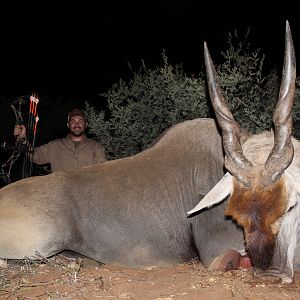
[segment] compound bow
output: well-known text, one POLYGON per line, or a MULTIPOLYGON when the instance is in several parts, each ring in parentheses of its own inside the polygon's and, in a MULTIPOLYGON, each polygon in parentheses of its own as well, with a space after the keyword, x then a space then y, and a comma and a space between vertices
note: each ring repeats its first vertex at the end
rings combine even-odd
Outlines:
POLYGON ((22 114, 22 105, 29 102, 29 112, 27 128, 27 139, 25 143, 18 138, 16 138, 14 146, 4 142, 1 144, 1 148, 13 151, 11 155, 6 162, 3 163, 0 168, 0 176, 6 185, 7 184, 11 183, 11 171, 13 166, 20 156, 21 153, 24 153, 23 160, 22 174, 21 177, 22 178, 30 177, 32 173, 32 162, 30 158, 30 154, 35 144, 36 138, 37 126, 39 118, 37 114, 37 107, 39 100, 38 96, 34 93, 30 96, 21 96, 14 99, 10 106, 14 113, 16 119, 15 124, 21 125, 25 125, 24 120, 22 114))

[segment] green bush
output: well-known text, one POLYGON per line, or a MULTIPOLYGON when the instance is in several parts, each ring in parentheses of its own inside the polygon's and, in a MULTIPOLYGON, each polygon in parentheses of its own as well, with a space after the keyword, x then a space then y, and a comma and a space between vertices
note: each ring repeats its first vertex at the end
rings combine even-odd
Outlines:
POLYGON ((296 87, 296 96, 295 103, 293 109, 293 122, 294 136, 298 139, 300 139, 300 78, 298 77, 297 76, 296 87))
MULTIPOLYGON (((143 61, 140 70, 132 72, 132 79, 127 82, 121 80, 113 85, 111 89, 101 96, 106 97, 108 105, 106 111, 97 112, 95 108, 86 103, 86 109, 90 131, 104 146, 108 153, 108 157, 112 159, 132 155, 146 148, 164 130, 174 124, 190 119, 201 117, 214 117, 207 91, 206 77, 203 72, 196 77, 186 75, 181 66, 173 66, 169 63, 165 52, 162 52, 162 65, 152 69, 147 68, 143 61)), ((261 55, 259 49, 252 51, 248 39, 248 31, 243 39, 239 38, 236 32, 228 35, 228 48, 221 53, 223 62, 216 66, 222 91, 230 106, 234 116, 241 126, 253 133, 259 132, 265 129, 269 130, 272 125, 272 117, 274 106, 278 98, 279 88, 278 74, 273 70, 264 76, 263 71, 264 55, 261 55)), ((299 110, 294 110, 294 120, 300 120, 299 110)), ((295 107, 300 108, 299 95, 298 90, 295 107)), ((299 132, 297 124, 294 132, 299 132)))
POLYGON ((194 77, 189 77, 185 74, 180 66, 173 66, 168 63, 166 55, 162 54, 163 62, 162 66, 152 69, 148 69, 143 62, 141 69, 133 73, 133 78, 127 83, 122 80, 112 86, 112 87, 104 96, 108 101, 107 114, 110 116, 106 118, 104 112, 99 113, 87 103, 86 110, 89 123, 90 132, 103 144, 107 151, 110 158, 115 158, 122 157, 134 154, 144 149, 164 130, 172 125, 182 121, 199 117, 206 117, 208 114, 208 107, 206 91, 206 84, 204 80, 204 76, 194 77))
POLYGON ((252 51, 248 40, 249 30, 243 39, 239 38, 236 31, 233 35, 229 32, 228 39, 228 49, 222 53, 224 61, 221 65, 217 66, 221 88, 235 118, 241 126, 253 133, 256 133, 268 129, 272 126, 272 117, 274 106, 277 100, 279 91, 279 84, 278 77, 275 71, 271 71, 267 76, 263 76, 263 65, 265 56, 260 54, 260 48, 252 51))

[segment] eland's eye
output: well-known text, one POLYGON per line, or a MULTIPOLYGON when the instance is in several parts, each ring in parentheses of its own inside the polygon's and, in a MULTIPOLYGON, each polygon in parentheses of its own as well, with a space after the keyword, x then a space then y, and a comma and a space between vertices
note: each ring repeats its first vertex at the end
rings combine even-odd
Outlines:
POLYGON ((288 207, 287 212, 290 212, 294 207, 295 209, 295 207, 297 203, 293 203, 295 204, 292 204, 288 207))

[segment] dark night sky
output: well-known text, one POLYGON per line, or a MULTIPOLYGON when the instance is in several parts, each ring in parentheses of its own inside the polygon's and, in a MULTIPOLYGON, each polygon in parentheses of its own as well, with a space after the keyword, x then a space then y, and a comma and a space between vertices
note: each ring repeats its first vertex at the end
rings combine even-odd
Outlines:
MULTIPOLYGON (((171 65, 182 64, 183 70, 188 74, 198 74, 203 66, 203 41, 207 41, 213 59, 217 61, 221 51, 225 49, 228 33, 237 29, 240 34, 244 34, 249 27, 252 44, 255 48, 261 48, 266 55, 266 66, 281 68, 284 50, 285 19, 290 21, 297 57, 300 52, 300 20, 298 11, 287 0, 277 7, 273 4, 261 9, 262 0, 257 4, 253 1, 239 1, 237 6, 231 1, 223 1, 221 6, 214 1, 174 1, 169 0, 151 1, 82 1, 68 5, 62 0, 17 1, 12 0, 0 3, 0 101, 0 141, 15 142, 12 135, 15 118, 9 104, 13 96, 29 95, 34 91, 38 91, 41 101, 38 111, 40 117, 36 146, 57 138, 64 137, 66 133, 65 119, 70 106, 84 107, 84 102, 88 101, 97 109, 105 108, 105 100, 97 95, 106 91, 121 78, 128 79, 131 75, 128 63, 136 70, 140 67, 142 58, 149 67, 157 66, 162 63, 161 54, 164 49, 171 65), (61 102, 55 101, 63 99, 63 109, 61 102)), ((0 151, 0 157, 9 155, 8 151, 0 151)), ((26 116, 26 107, 22 107, 26 116)))
POLYGON ((7 7, 0 8, 0 29, 1 51, 0 61, 1 83, 0 96, 29 94, 33 89, 43 95, 72 97, 75 101, 81 101, 96 97, 98 93, 104 92, 121 77, 126 78, 130 73, 127 63, 138 69, 143 58, 148 66, 158 65, 161 61, 161 53, 164 48, 171 64, 182 63, 185 72, 197 74, 201 69, 203 62, 203 42, 205 39, 214 58, 226 45, 227 32, 236 29, 242 33, 250 26, 252 38, 255 46, 260 47, 267 56, 267 63, 271 65, 282 64, 284 41, 285 20, 289 19, 296 48, 296 53, 300 51, 300 23, 297 19, 296 10, 282 7, 278 8, 273 5, 263 9, 253 2, 241 1, 239 5, 229 7, 212 4, 204 5, 204 1, 164 1, 159 2, 149 1, 134 2, 130 1, 107 1, 109 4, 102 4, 106 1, 83 1, 78 4, 62 4, 57 1, 22 1, 22 4, 11 0, 7 7))

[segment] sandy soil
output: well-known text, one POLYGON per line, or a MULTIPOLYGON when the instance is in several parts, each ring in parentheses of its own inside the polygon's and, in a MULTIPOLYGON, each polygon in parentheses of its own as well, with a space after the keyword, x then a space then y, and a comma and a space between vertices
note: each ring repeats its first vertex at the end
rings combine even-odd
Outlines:
POLYGON ((293 284, 284 285, 277 280, 263 281, 253 278, 251 269, 238 270, 226 272, 210 271, 204 268, 200 263, 194 262, 159 268, 155 266, 141 269, 133 269, 110 265, 104 265, 87 258, 72 259, 57 255, 46 261, 39 262, 25 261, 16 261, 2 262, 0 269, 0 299, 126 299, 149 299, 153 300, 194 299, 211 299, 215 300, 242 299, 256 300, 263 299, 274 300, 281 299, 300 299, 300 273, 296 273, 293 284))

